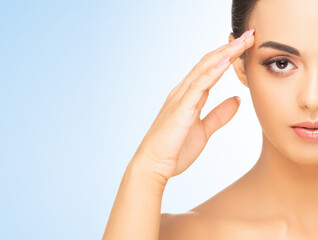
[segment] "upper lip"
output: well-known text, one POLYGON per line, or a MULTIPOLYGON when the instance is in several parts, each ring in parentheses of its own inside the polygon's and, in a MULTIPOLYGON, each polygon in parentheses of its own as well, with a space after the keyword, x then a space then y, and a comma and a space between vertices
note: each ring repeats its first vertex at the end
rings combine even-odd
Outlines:
POLYGON ((301 122, 290 126, 293 127, 297 127, 312 128, 318 128, 318 121, 313 122, 307 121, 303 122, 301 122))

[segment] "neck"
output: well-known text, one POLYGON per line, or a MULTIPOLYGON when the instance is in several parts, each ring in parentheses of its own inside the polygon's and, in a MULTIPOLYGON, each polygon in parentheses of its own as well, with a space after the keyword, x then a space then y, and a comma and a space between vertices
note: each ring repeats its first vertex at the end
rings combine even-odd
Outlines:
POLYGON ((282 153, 278 151, 266 137, 263 132, 263 142, 262 151, 257 163, 254 167, 253 171, 257 177, 257 181, 263 201, 264 201, 267 207, 285 216, 293 221, 298 221, 310 225, 311 223, 318 222, 318 158, 317 160, 317 164, 301 164, 301 158, 297 163, 294 158, 293 161, 288 158, 282 153))

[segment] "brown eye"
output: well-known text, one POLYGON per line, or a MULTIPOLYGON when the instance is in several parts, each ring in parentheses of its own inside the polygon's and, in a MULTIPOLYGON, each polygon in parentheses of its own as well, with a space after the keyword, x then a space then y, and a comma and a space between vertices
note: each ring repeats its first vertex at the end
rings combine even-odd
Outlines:
POLYGON ((284 57, 280 57, 280 58, 273 59, 271 60, 267 60, 260 64, 266 66, 266 69, 267 67, 269 71, 279 74, 284 74, 290 72, 290 70, 297 69, 297 68, 289 59, 284 57))
POLYGON ((280 69, 285 69, 288 64, 288 61, 282 60, 280 60, 276 62, 276 66, 280 69))

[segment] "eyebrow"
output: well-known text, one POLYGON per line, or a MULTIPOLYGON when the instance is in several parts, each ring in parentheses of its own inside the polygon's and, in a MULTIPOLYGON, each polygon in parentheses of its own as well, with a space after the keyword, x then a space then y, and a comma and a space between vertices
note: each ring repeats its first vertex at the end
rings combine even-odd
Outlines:
POLYGON ((288 52, 295 55, 300 56, 300 52, 296 49, 290 46, 286 45, 276 42, 270 41, 266 41, 268 42, 265 42, 259 46, 259 48, 266 47, 267 47, 283 51, 288 52))

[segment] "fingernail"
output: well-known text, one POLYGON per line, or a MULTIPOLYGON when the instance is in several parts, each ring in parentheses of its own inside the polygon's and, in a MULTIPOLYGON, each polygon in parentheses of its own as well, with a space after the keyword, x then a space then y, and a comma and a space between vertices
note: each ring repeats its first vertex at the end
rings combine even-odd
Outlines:
POLYGON ((245 39, 250 38, 253 34, 255 30, 256 29, 252 29, 248 31, 247 31, 243 34, 245 38, 245 39))
POLYGON ((244 35, 242 35, 242 36, 238 38, 231 42, 231 46, 237 46, 241 44, 244 40, 244 35))
POLYGON ((239 104, 241 103, 241 98, 239 96, 235 96, 235 97, 239 104))
POLYGON ((245 32, 241 35, 242 36, 238 38, 231 42, 231 46, 237 46, 241 44, 244 40, 250 38, 253 34, 255 30, 256 29, 252 29, 250 30, 249 30, 245 32))
POLYGON ((227 63, 230 59, 230 56, 228 56, 228 57, 222 60, 218 65, 218 67, 220 67, 227 63))

